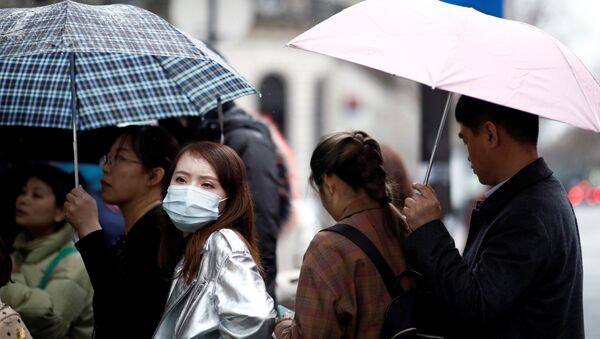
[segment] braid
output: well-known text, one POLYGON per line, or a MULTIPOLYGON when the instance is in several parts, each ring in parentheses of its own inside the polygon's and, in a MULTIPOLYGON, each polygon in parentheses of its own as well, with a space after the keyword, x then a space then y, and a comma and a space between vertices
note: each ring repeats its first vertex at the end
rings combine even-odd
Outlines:
POLYGON ((393 234, 403 236, 403 232, 406 228, 398 210, 391 204, 392 188, 388 182, 386 172, 383 166, 383 157, 378 143, 364 132, 360 131, 340 132, 326 136, 319 142, 312 155, 310 164, 311 168, 311 175, 310 180, 314 188, 318 188, 322 183, 324 174, 334 174, 341 179, 355 190, 364 189, 371 199, 379 203, 383 209, 385 217, 385 230, 393 234))
POLYGON ((313 171, 311 180, 319 186, 322 175, 326 173, 334 173, 356 190, 364 188, 372 199, 383 204, 390 202, 390 188, 387 183, 386 174, 383 165, 383 157, 378 143, 364 132, 359 131, 336 134, 324 139, 316 149, 311 160, 311 167, 313 171))
POLYGON ((362 151, 360 157, 364 163, 361 173, 361 181, 365 184, 363 186, 371 198, 383 204, 388 203, 389 201, 388 189, 386 181, 386 173, 383 167, 383 160, 378 143, 373 139, 365 135, 360 135, 363 137, 362 144, 362 151))

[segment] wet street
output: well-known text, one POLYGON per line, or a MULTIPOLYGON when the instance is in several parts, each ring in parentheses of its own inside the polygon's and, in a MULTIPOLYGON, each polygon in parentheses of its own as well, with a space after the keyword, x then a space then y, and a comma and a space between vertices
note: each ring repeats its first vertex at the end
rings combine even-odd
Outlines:
POLYGON ((586 338, 600 339, 600 207, 593 207, 583 206, 575 209, 579 224, 584 264, 584 310, 586 334, 586 338))

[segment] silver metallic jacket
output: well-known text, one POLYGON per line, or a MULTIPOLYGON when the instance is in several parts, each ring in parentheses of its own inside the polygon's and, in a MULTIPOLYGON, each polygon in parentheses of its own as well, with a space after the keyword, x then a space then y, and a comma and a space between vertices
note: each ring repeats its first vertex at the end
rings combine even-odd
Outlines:
POLYGON ((272 298, 267 294, 264 282, 246 245, 237 233, 230 229, 222 229, 213 233, 206 241, 199 273, 190 285, 186 284, 183 277, 178 277, 183 267, 183 258, 174 270, 176 278, 173 282, 164 313, 153 338, 270 338, 276 314, 272 298))

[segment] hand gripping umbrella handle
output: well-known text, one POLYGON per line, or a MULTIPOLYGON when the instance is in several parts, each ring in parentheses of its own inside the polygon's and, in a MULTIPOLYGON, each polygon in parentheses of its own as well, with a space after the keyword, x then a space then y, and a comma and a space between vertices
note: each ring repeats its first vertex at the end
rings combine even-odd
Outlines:
POLYGON ((438 130, 435 141, 430 158, 425 177, 423 184, 426 185, 428 184, 433 163, 434 156, 437 149, 438 144, 446 122, 449 109, 452 96, 452 92, 448 92, 448 94, 443 114, 438 130))

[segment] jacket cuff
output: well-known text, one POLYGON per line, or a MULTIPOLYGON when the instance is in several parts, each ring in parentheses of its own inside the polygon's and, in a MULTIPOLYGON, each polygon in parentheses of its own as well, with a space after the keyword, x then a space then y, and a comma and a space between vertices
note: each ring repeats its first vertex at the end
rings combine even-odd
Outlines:
POLYGON ((449 245, 454 246, 454 241, 441 220, 438 219, 425 224, 410 234, 405 241, 405 248, 411 264, 412 268, 419 270, 423 269, 422 264, 424 261, 431 260, 434 255, 438 252, 440 248, 449 245))
POLYGON ((85 260, 87 256, 92 256, 97 253, 100 253, 106 251, 107 244, 105 239, 103 230, 98 230, 88 234, 84 237, 79 239, 75 244, 75 246, 85 260))

